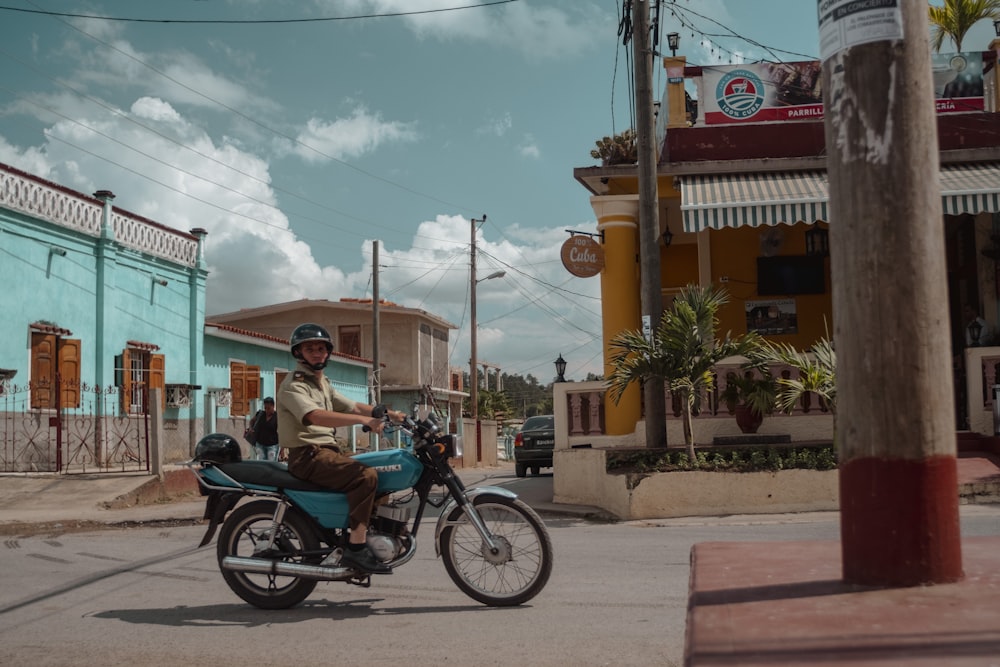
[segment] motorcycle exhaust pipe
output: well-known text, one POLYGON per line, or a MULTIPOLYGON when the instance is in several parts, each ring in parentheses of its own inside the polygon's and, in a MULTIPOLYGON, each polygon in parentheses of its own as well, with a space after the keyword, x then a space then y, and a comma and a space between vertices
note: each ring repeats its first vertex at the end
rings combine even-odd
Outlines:
POLYGON ((221 565, 223 569, 239 572, 296 577, 306 579, 325 581, 331 581, 350 578, 357 575, 353 569, 338 567, 328 567, 256 558, 249 558, 228 556, 223 558, 221 565))

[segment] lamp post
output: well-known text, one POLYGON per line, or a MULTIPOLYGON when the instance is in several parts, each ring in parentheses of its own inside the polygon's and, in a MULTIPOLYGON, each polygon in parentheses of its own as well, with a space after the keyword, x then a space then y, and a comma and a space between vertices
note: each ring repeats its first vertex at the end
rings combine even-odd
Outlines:
POLYGON ((485 213, 481 220, 471 218, 470 297, 470 401, 470 410, 475 432, 477 463, 482 462, 482 447, 479 423, 478 404, 477 314, 476 303, 477 283, 484 281, 505 276, 505 271, 497 271, 480 280, 476 278, 476 222, 484 223, 486 219, 485 213))
POLYGON ((676 56, 676 51, 679 47, 679 33, 675 32, 667 33, 668 47, 671 51, 672 58, 676 56))
POLYGON ((558 357, 554 362, 557 374, 555 382, 565 382, 564 374, 566 369, 567 363, 563 358, 560 352, 558 357))

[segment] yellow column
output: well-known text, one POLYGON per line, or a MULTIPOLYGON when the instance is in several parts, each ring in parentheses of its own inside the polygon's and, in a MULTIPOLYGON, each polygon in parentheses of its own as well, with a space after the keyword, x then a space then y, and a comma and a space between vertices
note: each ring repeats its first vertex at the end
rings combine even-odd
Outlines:
MULTIPOLYGON (((597 218, 599 231, 603 233, 603 246, 605 257, 605 266, 601 273, 602 329, 604 352, 604 373, 607 378, 612 372, 610 342, 620 331, 640 329, 641 323, 640 282, 638 258, 638 227, 639 201, 637 195, 592 196, 590 201, 597 218)), ((608 435, 622 435, 633 433, 641 417, 641 397, 638 384, 633 383, 623 395, 618 404, 608 398, 605 405, 605 430, 608 435)))
MULTIPOLYGON (((996 65, 994 65, 990 74, 984 78, 985 100, 986 111, 995 113, 1000 111, 1000 68, 996 65)), ((988 48, 1000 56, 1000 38, 996 38, 991 41, 988 48)))
POLYGON ((680 56, 663 57, 663 66, 667 72, 668 80, 666 87, 668 110, 661 109, 661 113, 667 112, 667 129, 688 127, 684 79, 684 69, 686 65, 686 56, 680 56))

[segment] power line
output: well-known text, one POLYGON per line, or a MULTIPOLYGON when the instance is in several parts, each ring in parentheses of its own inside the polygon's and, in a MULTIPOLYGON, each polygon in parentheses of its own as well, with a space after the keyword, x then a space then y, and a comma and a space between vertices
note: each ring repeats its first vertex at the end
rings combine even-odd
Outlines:
POLYGON ((0 6, 0 11, 9 11, 69 18, 80 18, 105 21, 119 22, 175 24, 228 24, 235 25, 308 23, 398 17, 439 13, 481 8, 510 3, 519 0, 496 0, 479 4, 426 10, 345 16, 341 17, 321 17, 294 19, 243 19, 239 20, 225 19, 152 19, 95 15, 0 6))

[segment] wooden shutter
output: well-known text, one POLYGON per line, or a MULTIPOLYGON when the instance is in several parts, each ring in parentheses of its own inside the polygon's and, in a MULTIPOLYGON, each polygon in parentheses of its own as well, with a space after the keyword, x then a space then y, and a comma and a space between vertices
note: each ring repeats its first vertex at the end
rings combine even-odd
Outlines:
POLYGON ((260 367, 248 365, 246 368, 246 383, 245 396, 249 410, 249 401, 252 399, 258 399, 262 398, 261 393, 261 386, 260 367))
POLYGON ((230 381, 231 397, 230 416, 239 416, 246 415, 248 411, 248 405, 246 395, 246 365, 240 362, 230 362, 230 381))
POLYGON ((31 408, 36 409, 55 408, 55 384, 57 365, 57 338, 54 334, 32 333, 31 340, 31 408))
POLYGON ((131 412, 131 400, 133 387, 132 384, 132 371, 131 366, 132 360, 132 356, 126 347, 120 358, 121 378, 120 391, 121 391, 123 415, 129 415, 131 412))
POLYGON ((165 390, 165 357, 161 354, 150 354, 149 369, 147 389, 147 396, 152 396, 152 389, 161 389, 161 408, 165 408, 166 393, 165 390))
POLYGON ((61 408, 80 408, 80 375, 81 343, 79 339, 63 339, 58 340, 58 363, 59 379, 61 383, 61 408))

